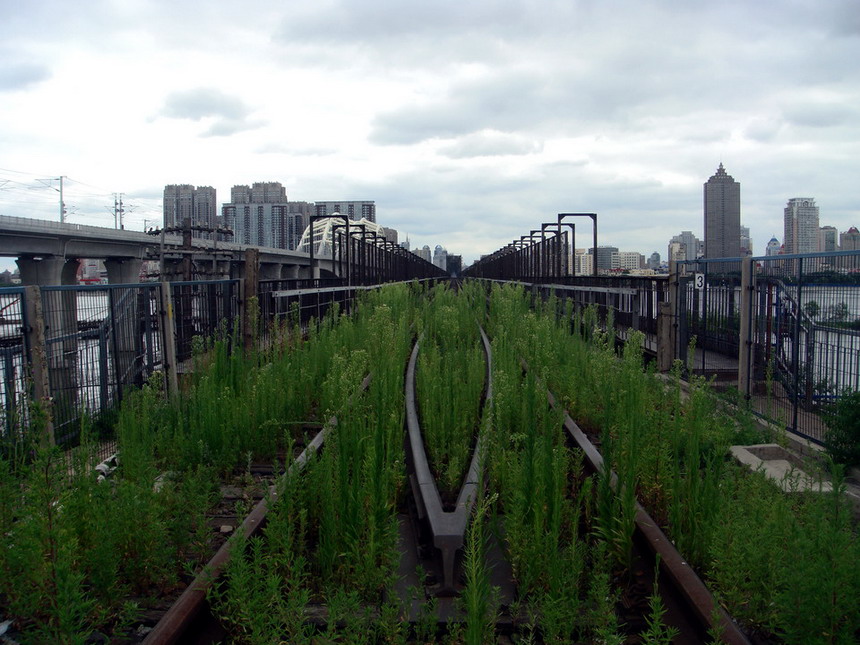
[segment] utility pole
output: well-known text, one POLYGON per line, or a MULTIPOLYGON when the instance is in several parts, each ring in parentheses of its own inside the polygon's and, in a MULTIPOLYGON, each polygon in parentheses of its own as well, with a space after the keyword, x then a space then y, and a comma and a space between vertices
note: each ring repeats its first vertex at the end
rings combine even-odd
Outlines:
POLYGON ((122 193, 114 193, 114 209, 115 229, 123 229, 123 216, 124 212, 122 198, 124 194, 122 193))
POLYGON ((63 180, 65 176, 58 177, 59 185, 59 199, 60 219, 60 223, 64 223, 65 221, 66 208, 63 199, 63 180))

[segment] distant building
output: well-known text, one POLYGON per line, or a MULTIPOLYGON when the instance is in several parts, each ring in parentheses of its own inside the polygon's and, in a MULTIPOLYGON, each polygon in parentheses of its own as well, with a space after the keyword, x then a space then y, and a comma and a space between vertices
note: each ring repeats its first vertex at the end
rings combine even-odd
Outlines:
POLYGON ((222 216, 226 225, 233 230, 233 242, 248 245, 292 250, 296 248, 309 220, 313 207, 307 202, 289 202, 284 187, 278 182, 257 182, 250 186, 244 185, 235 185, 231 190, 231 202, 222 205, 222 216))
POLYGON ((417 255, 423 259, 428 262, 432 262, 432 256, 431 251, 428 245, 424 245, 421 249, 417 248, 413 250, 413 253, 417 255))
POLYGON ((287 201, 287 249, 294 250, 298 248, 300 241, 305 230, 310 223, 310 218, 314 213, 314 204, 303 201, 287 201))
POLYGON ((750 237, 750 232, 749 227, 741 226, 740 229, 740 252, 741 256, 748 256, 753 255, 753 250, 752 241, 750 237))
POLYGON ((818 248, 819 252, 831 252, 839 250, 839 243, 838 232, 836 228, 832 226, 822 226, 819 230, 818 248))
POLYGON ((849 230, 840 234, 840 250, 844 251, 851 250, 860 250, 860 232, 857 228, 852 226, 849 230))
POLYGON ((691 260, 695 260, 699 256, 700 242, 691 231, 683 231, 679 234, 674 236, 669 243, 669 258, 676 261, 691 260), (672 243, 677 243, 681 247, 672 247, 672 243))
POLYGON ((647 268, 651 269, 655 271, 659 270, 661 266, 661 255, 657 252, 653 252, 647 261, 647 268))
MULTIPOLYGON (((192 226, 215 229, 218 225, 216 192, 213 187, 207 186, 196 187, 192 185, 165 185, 163 196, 163 225, 167 228, 182 227, 186 221, 192 226)), ((192 238, 213 239, 213 233, 198 230, 192 230, 192 238)))
POLYGON ((439 268, 447 272, 447 252, 445 248, 440 245, 437 245, 434 250, 432 263, 439 268))
POLYGON ((781 248, 781 244, 776 237, 772 237, 766 246, 765 256, 772 256, 779 255, 781 248))
POLYGON ((376 219, 375 201, 315 201, 316 216, 322 216, 331 215, 336 212, 347 216, 352 220, 358 221, 363 218, 375 223, 376 219))
POLYGON ((727 258, 740 257, 740 184, 727 174, 721 162, 716 172, 704 185, 704 258, 727 258))
MULTIPOLYGON (((598 272, 608 272, 612 270, 613 266, 613 254, 618 253, 619 249, 613 246, 598 246, 596 250, 597 254, 596 263, 598 272)), ((594 249, 589 249, 588 252, 590 255, 594 255, 594 249)))
POLYGON ((590 249, 579 248, 581 249, 575 249, 573 266, 574 270, 574 275, 593 275, 593 255, 590 249))
POLYGON ((619 251, 612 254, 612 269, 630 271, 643 269, 645 264, 645 259, 643 255, 637 252, 625 252, 619 251))
POLYGON ((398 245, 398 231, 395 229, 387 227, 382 227, 383 232, 386 240, 398 245))
POLYGON ((813 197, 791 198, 784 209, 784 253, 789 254, 797 254, 814 253, 818 251, 819 220, 819 209, 815 204, 813 197))
POLYGON ((462 255, 449 254, 447 257, 447 270, 450 275, 456 277, 460 276, 462 272, 462 255))

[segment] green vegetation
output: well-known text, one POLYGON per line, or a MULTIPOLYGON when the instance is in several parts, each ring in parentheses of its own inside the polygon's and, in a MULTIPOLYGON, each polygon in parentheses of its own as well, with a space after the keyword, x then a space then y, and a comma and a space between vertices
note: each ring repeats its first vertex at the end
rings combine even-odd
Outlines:
POLYGON ((486 362, 478 328, 478 317, 472 302, 478 301, 474 293, 477 285, 465 286, 460 294, 445 285, 433 290, 433 297, 426 304, 418 321, 418 328, 423 332, 420 341, 416 378, 417 399, 428 460, 443 498, 456 497, 469 464, 479 428, 481 395, 485 385, 486 362))
POLYGON ((825 447, 835 462, 849 466, 860 466, 860 392, 844 393, 838 400, 828 419, 828 429, 825 435, 825 447))
MULTIPOLYGON (((860 622, 855 600, 860 596, 860 542, 841 492, 840 475, 834 474, 834 493, 787 496, 761 474, 749 473, 728 463, 728 447, 739 437, 747 441, 757 433, 744 411, 729 416, 719 408, 705 381, 693 378, 685 395, 681 390, 679 364, 666 382, 641 367, 640 341, 634 333, 618 360, 593 310, 574 315, 552 299, 535 305, 536 313, 529 312, 525 295, 510 289, 493 289, 493 327, 517 338, 522 355, 549 383, 581 426, 600 438, 601 452, 618 476, 619 485, 613 493, 603 472, 598 478, 594 528, 617 566, 627 566, 631 489, 656 520, 662 524, 683 555, 700 570, 731 614, 757 629, 765 630, 789 643, 828 643, 855 642, 860 622)), ((856 411, 847 404, 843 410, 845 427, 855 429, 856 411)), ((649 632, 660 642, 653 624, 649 632)))
MULTIPOLYGON (((745 412, 724 413, 701 378, 682 388, 680 363, 666 379, 642 367, 642 335, 632 332, 620 356, 595 309, 576 312, 554 297, 535 302, 523 288, 491 286, 470 285, 461 290, 400 285, 369 292, 352 316, 332 314, 303 332, 294 321, 270 332, 266 348, 246 354, 228 351, 239 341, 226 335, 196 347, 195 369, 174 401, 166 398, 155 379, 126 400, 116 419, 121 466, 106 482, 96 481, 94 430, 84 421, 84 446, 69 455, 35 446, 0 461, 0 605, 29 642, 83 642, 98 632, 122 639, 149 607, 150 598, 174 592, 210 558, 214 546, 206 515, 223 483, 241 481, 251 461, 291 464, 307 423, 325 424, 326 444, 302 469, 290 467, 269 492, 267 525, 256 538, 231 537, 232 558, 209 600, 236 643, 494 642, 497 618, 507 612, 521 642, 623 643, 617 608, 634 572, 632 535, 637 501, 643 504, 737 619, 786 643, 850 643, 860 631, 860 542, 842 496, 843 473, 833 469, 834 493, 786 495, 759 473, 749 473, 729 462, 728 445, 758 436, 745 412), (403 377, 411 342, 423 333, 417 388, 426 444, 438 478, 455 492, 461 482, 479 429, 486 434, 483 479, 462 556, 460 619, 443 635, 436 632, 437 601, 414 591, 423 606, 418 622, 410 627, 394 586, 400 558, 397 514, 406 507, 403 377), (586 473, 583 456, 565 439, 562 411, 547 406, 547 387, 600 448, 606 462, 598 473, 586 473), (515 606, 503 607, 486 557, 493 543, 503 546, 518 588, 515 606), (477 331, 479 319, 492 337, 494 398, 482 418, 478 408, 486 370, 477 331), (318 625, 309 619, 309 606, 324 606, 318 625)), ((639 641, 665 644, 673 639, 659 595, 649 587, 639 641)), ((850 395, 831 422, 832 449, 855 446, 860 397, 850 395)))

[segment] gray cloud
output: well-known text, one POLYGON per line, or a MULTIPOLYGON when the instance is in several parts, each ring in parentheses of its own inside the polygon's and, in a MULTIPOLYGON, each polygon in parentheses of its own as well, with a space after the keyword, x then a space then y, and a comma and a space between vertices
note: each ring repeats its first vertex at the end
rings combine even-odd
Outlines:
POLYGON ((763 143, 769 142, 775 139, 782 126, 782 121, 774 118, 756 118, 745 128, 744 135, 749 139, 763 143))
POLYGON ((254 151, 260 154, 280 154, 294 156, 326 156, 336 154, 338 150, 327 148, 316 148, 312 147, 304 148, 295 148, 276 142, 272 142, 261 145, 254 151))
POLYGON ((201 136, 210 137, 229 136, 241 132, 260 128, 264 126, 265 122, 261 120, 247 120, 223 118, 215 121, 201 136))
POLYGON ((850 122, 856 122, 858 118, 858 108, 833 101, 831 102, 800 102, 787 108, 784 113, 787 120, 795 125, 819 128, 835 127, 850 122))
POLYGON ((452 159, 488 156, 527 155, 541 152, 543 148, 542 142, 529 139, 525 137, 492 131, 472 134, 462 138, 451 144, 444 146, 439 150, 441 154, 452 159))
POLYGON ((165 117, 198 121, 209 119, 213 120, 209 127, 201 135, 205 137, 228 136, 244 131, 255 129, 265 125, 264 121, 248 119, 252 111, 242 100, 213 88, 200 88, 174 92, 167 96, 160 115, 165 117))
POLYGON ((48 79, 51 75, 50 70, 45 66, 35 64, 19 63, 12 63, 0 65, 0 92, 20 90, 48 79))
POLYGON ((190 90, 174 92, 167 96, 161 114, 166 117, 183 119, 200 120, 205 117, 220 117, 226 119, 241 120, 251 112, 241 99, 231 96, 213 88, 199 88, 190 90))

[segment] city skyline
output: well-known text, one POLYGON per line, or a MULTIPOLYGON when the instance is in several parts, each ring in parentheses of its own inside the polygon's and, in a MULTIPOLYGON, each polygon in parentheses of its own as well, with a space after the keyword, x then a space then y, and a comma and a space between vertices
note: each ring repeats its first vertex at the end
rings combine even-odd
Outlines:
MULTIPOLYGON (((372 195, 383 225, 408 232, 414 246, 442 243, 469 263, 561 212, 598 212, 601 243, 650 255, 683 229, 703 238, 700 186, 721 162, 743 184, 742 219, 760 251, 772 235, 782 236, 784 203, 795 195, 815 195, 823 223, 844 231, 860 223, 855 179, 860 170, 858 109, 860 22, 853 2, 671 3, 505 3, 441 1, 431 9, 382 0, 354 4, 336 0, 307 7, 261 0, 251 21, 246 7, 216 3, 57 3, 41 0, 21 6, 0 25, 4 55, 0 60, 0 213, 57 220, 58 176, 64 176, 69 222, 112 226, 113 193, 125 193, 127 227, 139 230, 159 217, 163 186, 179 181, 215 187, 225 204, 231 185, 280 180, 294 201, 372 195), (786 35, 805 33, 785 48, 786 35)), ((584 246, 591 232, 581 226, 575 246, 584 246)))

